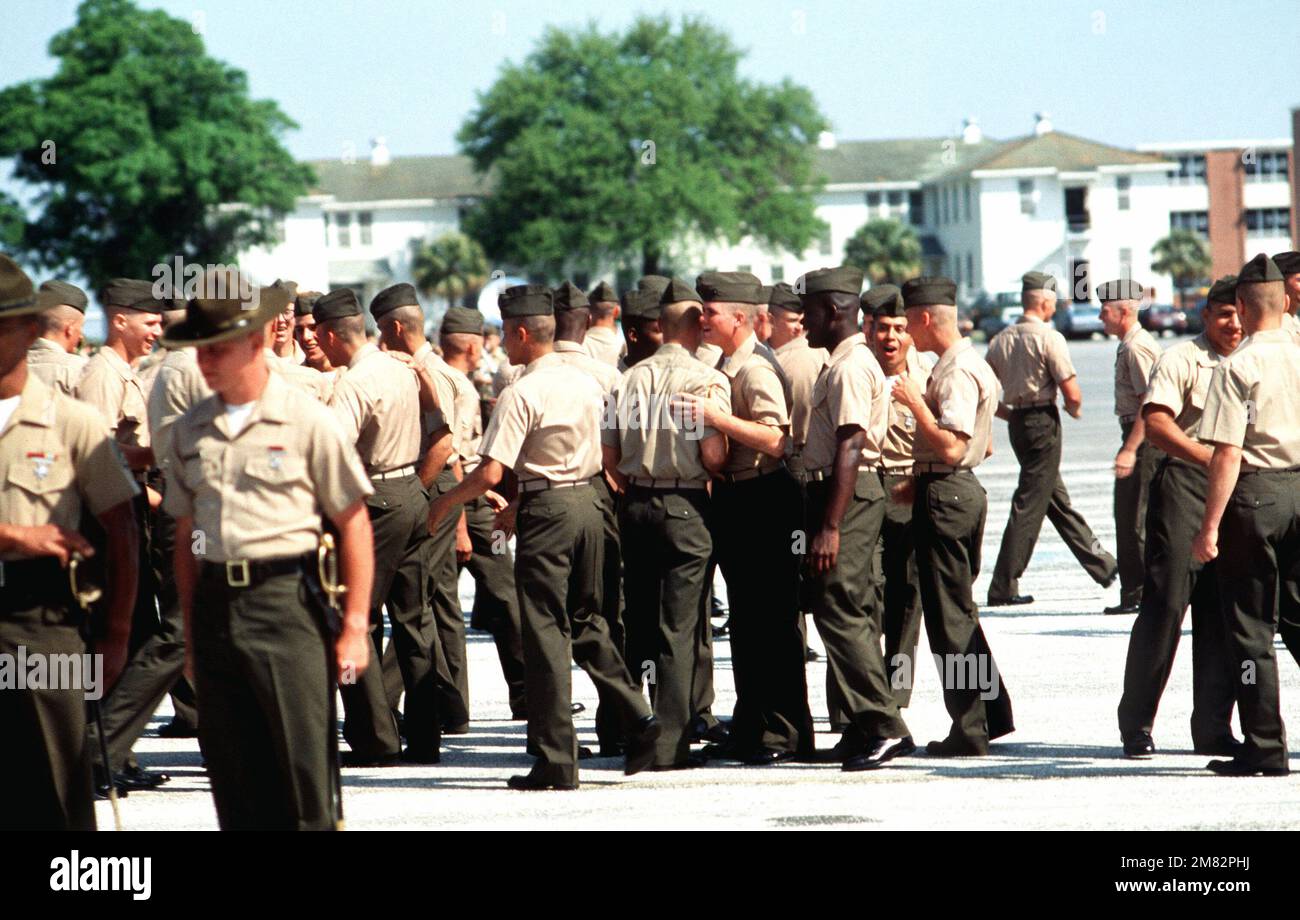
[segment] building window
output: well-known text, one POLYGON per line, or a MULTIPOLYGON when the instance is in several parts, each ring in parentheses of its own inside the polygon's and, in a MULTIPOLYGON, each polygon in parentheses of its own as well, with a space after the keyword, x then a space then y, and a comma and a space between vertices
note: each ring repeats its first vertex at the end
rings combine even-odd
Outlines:
POLYGON ((881 200, 881 193, 878 191, 868 191, 865 196, 866 205, 868 210, 868 217, 871 217, 873 212, 880 206, 881 200))
POLYGON ((1018 183, 1018 187, 1020 198, 1020 210, 1022 214, 1032 216, 1036 214, 1036 204, 1034 196, 1034 180, 1030 179, 1021 179, 1018 183))
POLYGON ((1204 185, 1206 181, 1206 160, 1203 154, 1189 154, 1177 156, 1179 168, 1173 179, 1173 184, 1184 185, 1204 185))
POLYGON ((771 280, 774 284, 784 281, 784 269, 783 265, 775 264, 770 267, 770 276, 771 280))
POLYGON ((963 195, 965 219, 968 223, 972 219, 971 214, 971 185, 968 183, 963 186, 963 195))
POLYGON ((924 221, 924 194, 920 191, 912 191, 908 193, 908 213, 910 224, 920 226, 924 221))
POLYGON ((819 253, 822 255, 830 255, 832 252, 832 237, 830 228, 826 226, 821 235, 819 241, 819 253))
POLYGON ((1117 206, 1118 210, 1125 211, 1130 210, 1131 202, 1130 194, 1131 190, 1131 176, 1118 176, 1116 179, 1117 201, 1117 206))
POLYGON ((897 218, 903 216, 904 210, 904 193, 900 190, 888 191, 886 198, 888 206, 888 216, 897 218))
POLYGON ((324 241, 326 248, 329 248, 331 244, 330 235, 330 214, 327 212, 323 212, 323 223, 325 239, 324 241))
POLYGON ((1208 211, 1187 211, 1183 212, 1170 212, 1170 230, 1188 230, 1196 233, 1204 237, 1208 237, 1208 211))
POLYGON ((1270 152, 1256 153, 1252 156, 1246 157, 1243 164, 1247 182, 1286 182, 1288 178, 1288 157, 1286 151, 1270 152))
POLYGON ((337 243, 340 248, 349 248, 351 245, 351 228, 352 214, 349 212, 335 214, 335 219, 337 234, 337 243))
POLYGON ((368 246, 372 244, 372 212, 359 212, 358 216, 359 226, 360 244, 363 246, 368 246))
POLYGON ((1246 229, 1248 234, 1265 237, 1290 237, 1290 213, 1288 208, 1266 208, 1264 209, 1250 209, 1246 211, 1246 229))

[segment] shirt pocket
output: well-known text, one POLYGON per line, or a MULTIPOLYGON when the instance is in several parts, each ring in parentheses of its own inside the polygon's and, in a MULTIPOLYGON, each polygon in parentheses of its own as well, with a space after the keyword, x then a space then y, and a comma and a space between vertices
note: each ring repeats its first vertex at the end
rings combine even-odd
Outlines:
POLYGON ((283 487, 301 483, 304 478, 306 468, 304 459, 293 455, 268 451, 264 453, 256 453, 245 458, 243 466, 243 476, 251 488, 266 488, 277 490, 283 487))
POLYGON ((8 483, 20 490, 30 498, 50 507, 57 504, 61 495, 69 490, 73 484, 74 472, 70 459, 64 452, 18 457, 11 463, 7 478, 8 483))

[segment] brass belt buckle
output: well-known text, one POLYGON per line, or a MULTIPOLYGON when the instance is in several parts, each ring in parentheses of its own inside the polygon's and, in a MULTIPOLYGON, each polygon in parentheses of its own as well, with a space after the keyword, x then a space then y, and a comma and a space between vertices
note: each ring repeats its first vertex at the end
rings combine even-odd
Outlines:
POLYGON ((249 563, 246 559, 235 562, 225 562, 228 587, 247 588, 251 582, 249 563))

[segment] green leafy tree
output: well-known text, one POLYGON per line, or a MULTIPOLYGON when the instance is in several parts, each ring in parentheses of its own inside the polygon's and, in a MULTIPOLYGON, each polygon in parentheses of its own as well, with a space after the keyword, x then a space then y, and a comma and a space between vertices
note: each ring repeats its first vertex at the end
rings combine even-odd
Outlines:
POLYGON ((827 126, 808 90, 787 81, 768 86, 741 79, 736 70, 742 55, 726 34, 696 18, 685 18, 675 27, 669 19, 641 17, 624 34, 605 34, 592 25, 578 32, 549 29, 524 63, 507 65, 459 131, 458 142, 480 172, 493 174, 495 191, 467 216, 466 227, 494 259, 555 276, 572 264, 638 266, 643 273, 657 273, 667 265, 673 243, 688 238, 736 242, 748 234, 765 244, 802 252, 823 227, 814 214, 813 142, 827 126))
MULTIPOLYGON (((273 102, 249 99, 246 74, 208 56, 191 24, 158 11, 143 11, 127 0, 84 0, 73 26, 53 37, 48 49, 59 65, 53 76, 0 89, 0 157, 13 157, 15 178, 31 186, 34 215, 10 243, 29 259, 51 270, 76 271, 96 285, 114 275, 147 276, 153 265, 178 257, 199 262, 233 262, 240 249, 272 242, 275 218, 291 209, 312 180, 311 170, 295 161, 279 142, 284 132, 297 126, 273 102)), ((0 229, 12 225, 19 207, 11 200, 0 215, 0 229)))
POLYGON ((1152 269, 1156 273, 1169 275, 1178 291, 1180 304, 1185 306, 1189 291, 1204 281, 1212 270, 1212 262, 1208 247, 1202 238, 1190 230, 1176 229, 1154 244, 1151 251, 1153 256, 1152 269))
POLYGON ((899 284, 904 280, 921 274, 922 245, 912 227, 895 219, 877 218, 867 222, 845 242, 844 263, 861 269, 873 285, 887 282, 899 284))
POLYGON ((450 304, 481 289, 488 279, 489 264, 482 247, 477 241, 462 233, 451 232, 432 241, 412 240, 412 274, 417 288, 425 295, 441 294, 450 304))

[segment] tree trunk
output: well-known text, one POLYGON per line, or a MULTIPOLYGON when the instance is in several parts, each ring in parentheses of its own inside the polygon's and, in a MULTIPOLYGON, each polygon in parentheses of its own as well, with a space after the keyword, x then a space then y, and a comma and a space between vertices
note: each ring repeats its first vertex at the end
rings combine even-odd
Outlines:
POLYGON ((659 267, 661 255, 657 245, 647 243, 643 245, 643 252, 642 275, 656 275, 660 273, 659 267))

